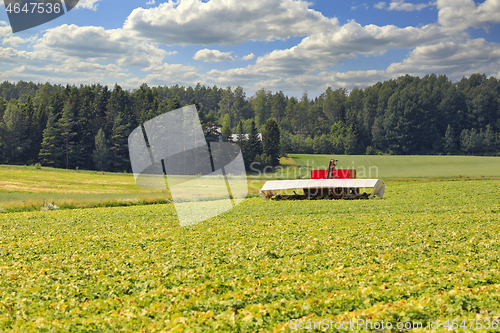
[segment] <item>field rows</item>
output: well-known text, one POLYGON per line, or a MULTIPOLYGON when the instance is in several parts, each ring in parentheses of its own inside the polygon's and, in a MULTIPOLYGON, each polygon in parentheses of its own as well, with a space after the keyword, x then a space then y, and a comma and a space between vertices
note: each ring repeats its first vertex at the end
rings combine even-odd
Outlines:
POLYGON ((189 228, 179 228, 173 205, 163 205, 4 214, 0 214, 0 331, 109 332, 123 331, 144 332, 207 332, 293 331, 290 320, 297 319, 303 322, 330 319, 339 322, 362 318, 372 321, 411 322, 441 319, 500 318, 500 204, 497 198, 500 188, 499 182, 494 180, 471 180, 395 184, 387 188, 384 200, 348 201, 314 201, 268 202, 261 198, 251 198, 227 213, 189 228))

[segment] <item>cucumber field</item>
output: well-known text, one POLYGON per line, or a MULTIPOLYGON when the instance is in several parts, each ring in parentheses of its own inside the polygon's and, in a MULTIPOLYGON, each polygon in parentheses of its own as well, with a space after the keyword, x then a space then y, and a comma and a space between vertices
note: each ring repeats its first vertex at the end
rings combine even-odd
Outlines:
POLYGON ((173 204, 18 212, 0 214, 0 332, 247 332, 354 331, 339 324, 360 321, 371 323, 353 329, 360 332, 369 331, 415 332, 428 330, 427 323, 439 321, 440 327, 431 331, 498 331, 500 318, 500 180, 494 175, 484 178, 439 178, 387 179, 384 199, 363 200, 267 201, 260 197, 250 197, 230 211, 188 228, 180 228, 173 204), (393 329, 374 330, 373 323, 393 323, 393 329), (406 328, 396 329, 397 322, 406 328))

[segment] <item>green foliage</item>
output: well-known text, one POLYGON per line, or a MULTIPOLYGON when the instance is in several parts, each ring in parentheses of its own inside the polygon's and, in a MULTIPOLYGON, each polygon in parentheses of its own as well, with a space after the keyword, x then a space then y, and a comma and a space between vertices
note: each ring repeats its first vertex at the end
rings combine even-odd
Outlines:
POLYGON ((481 152, 483 147, 482 146, 482 141, 480 133, 479 133, 474 129, 470 130, 464 129, 460 135, 461 146, 464 152, 467 154, 473 155, 475 151, 476 153, 481 152))
POLYGON ((280 131, 277 123, 274 118, 269 118, 266 123, 265 129, 263 135, 263 149, 265 154, 269 156, 270 161, 266 160, 266 164, 273 166, 277 166, 279 164, 280 148, 280 131))
POLYGON ((109 153, 111 158, 110 162, 111 170, 120 171, 125 171, 130 169, 128 155, 128 134, 127 132, 128 124, 125 124, 121 113, 118 113, 113 124, 113 127, 111 132, 109 153))
POLYGON ((453 154, 456 150, 456 141, 453 129, 452 128, 449 124, 445 133, 444 142, 444 152, 448 154, 453 154))
POLYGON ((97 170, 103 171, 107 171, 109 166, 109 150, 103 129, 101 128, 95 138, 95 149, 93 153, 93 159, 97 170))
POLYGON ((255 160, 256 156, 260 156, 263 152, 262 144, 259 138, 256 127, 254 120, 253 122, 252 120, 249 133, 249 137, 246 143, 246 151, 247 161, 248 159, 247 165, 248 165, 255 160))
POLYGON ((8 104, 1 120, 0 121, 0 141, 2 141, 3 158, 6 163, 15 164, 26 161, 24 154, 30 146, 31 140, 25 137, 25 134, 28 128, 28 123, 27 116, 22 106, 15 100, 11 100, 8 104))
POLYGON ((257 128, 259 128, 264 125, 266 121, 271 115, 272 96, 272 92, 267 90, 263 88, 256 92, 254 97, 251 100, 251 104, 254 110, 255 116, 255 120, 257 128))
POLYGON ((353 132, 351 128, 347 126, 344 122, 338 121, 331 127, 330 132, 330 140, 332 147, 333 153, 340 154, 349 154, 354 152, 355 146, 355 137, 353 132))
POLYGON ((64 108, 60 119, 59 120, 57 125, 59 129, 60 134, 62 137, 62 141, 64 148, 66 169, 70 168, 69 167, 69 158, 70 152, 74 143, 73 140, 72 142, 73 137, 77 135, 73 130, 76 124, 74 119, 72 110, 70 105, 68 103, 64 108))
POLYGON ((244 147, 245 138, 244 137, 243 124, 241 120, 238 124, 236 134, 236 139, 235 143, 237 143, 240 147, 242 150, 244 147))
POLYGON ((372 147, 376 153, 413 155, 452 154, 496 155, 500 153, 498 138, 500 130, 500 80, 481 74, 474 74, 454 83, 445 76, 431 74, 421 78, 407 75, 363 88, 356 87, 349 92, 345 88, 329 89, 313 99, 305 91, 300 99, 262 88, 248 98, 241 87, 209 87, 198 84, 194 87, 173 86, 149 87, 146 83, 134 90, 124 90, 117 84, 110 89, 99 84, 80 86, 42 84, 20 81, 16 83, 2 82, 0 89, 0 163, 21 164, 32 164, 38 161, 61 167, 95 169, 92 156, 95 145, 95 137, 101 127, 114 148, 111 170, 121 172, 128 168, 127 141, 122 139, 133 129, 154 117, 195 102, 207 141, 217 141, 222 133, 224 142, 236 131, 239 123, 243 122, 243 133, 249 133, 252 120, 258 132, 263 133, 267 120, 274 117, 282 134, 280 153, 360 154, 372 151, 367 147, 372 147), (48 143, 42 146, 50 112, 54 115, 52 123, 60 125, 67 106, 75 124, 60 141, 57 148, 63 147, 64 157, 47 151, 48 143), (8 105, 15 106, 22 119, 17 119, 14 124, 25 131, 8 130, 4 118, 8 105), (331 128, 340 122, 346 125, 332 136, 331 128), (115 124, 118 116, 122 119, 119 125, 115 124), (119 142, 111 139, 118 134, 119 142))
POLYGON ((43 139, 39 156, 41 164, 45 166, 59 167, 62 166, 62 162, 61 157, 63 156, 63 152, 61 148, 61 142, 60 133, 56 121, 56 115, 50 109, 48 117, 47 125, 43 132, 43 139))
POLYGON ((222 129, 221 131, 222 137, 222 141, 225 142, 230 142, 232 134, 230 126, 230 119, 228 114, 227 114, 224 116, 222 129))
POLYGON ((214 141, 218 141, 218 137, 215 132, 214 134, 213 128, 212 126, 208 124, 207 118, 205 114, 204 113, 199 110, 201 110, 201 106, 197 103, 196 99, 193 97, 189 103, 188 105, 194 105, 197 111, 198 116, 202 127, 202 130, 204 134, 206 139, 210 142, 214 141))
POLYGON ((377 153, 376 149, 372 148, 374 147, 368 146, 366 149, 366 155, 375 155, 377 153))
POLYGON ((173 205, 89 209, 63 211, 0 214, 0 227, 7 232, 0 233, 0 299, 0 330, 4 332, 76 331, 129 332, 151 331, 250 332, 293 331, 290 325, 292 319, 315 322, 324 319, 342 322, 364 318, 374 322, 400 322, 478 318, 496 318, 499 311, 500 207, 492 198, 498 191, 496 181, 405 182, 389 184, 384 200, 348 201, 312 201, 268 202, 261 198, 248 199, 229 212, 189 228, 179 228, 173 205), (468 193, 467 200, 457 193, 468 193))

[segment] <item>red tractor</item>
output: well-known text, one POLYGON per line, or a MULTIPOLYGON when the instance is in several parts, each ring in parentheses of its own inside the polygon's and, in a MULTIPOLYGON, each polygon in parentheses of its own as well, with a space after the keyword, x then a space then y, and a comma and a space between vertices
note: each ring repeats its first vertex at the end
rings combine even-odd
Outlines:
POLYGON ((261 195, 267 199, 282 200, 302 200, 307 199, 311 200, 324 199, 371 199, 377 196, 382 200, 385 188, 385 182, 378 179, 356 179, 356 169, 335 169, 337 160, 330 160, 329 165, 327 170, 311 170, 311 179, 289 180, 277 180, 267 181, 261 189, 261 195), (303 194, 299 194, 294 191, 294 195, 285 195, 280 192, 303 189, 303 194), (360 194, 359 188, 374 188, 371 194, 364 193, 360 194))
MULTIPOLYGON (((359 196, 359 188, 344 188, 339 187, 334 189, 328 188, 304 189, 304 194, 310 199, 329 197, 333 199, 339 199, 349 197, 355 197, 359 196)), ((356 169, 335 169, 338 160, 331 159, 327 170, 311 170, 311 179, 356 179, 356 169)))

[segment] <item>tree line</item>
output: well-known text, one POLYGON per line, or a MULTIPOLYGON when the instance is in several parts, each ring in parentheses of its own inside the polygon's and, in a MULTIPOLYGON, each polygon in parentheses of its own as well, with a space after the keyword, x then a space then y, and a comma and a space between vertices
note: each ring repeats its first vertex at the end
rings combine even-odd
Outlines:
POLYGON ((210 87, 198 84, 194 87, 172 86, 150 87, 144 83, 138 89, 126 90, 117 85, 112 88, 98 84, 81 86, 42 84, 20 81, 16 83, 6 82, 0 83, 0 164, 36 164, 63 168, 114 171, 130 171, 127 142, 128 134, 139 125, 152 118, 185 105, 196 104, 208 141, 220 140, 227 141, 236 133, 237 142, 242 148, 247 166, 254 161, 269 165, 277 165, 279 155, 289 153, 344 154, 442 154, 500 155, 500 80, 479 73, 452 83, 446 76, 431 74, 422 78, 408 75, 378 83, 362 89, 328 89, 317 97, 311 99, 305 91, 300 99, 262 88, 249 98, 241 87, 210 87), (263 142, 258 140, 258 133, 263 133, 263 142))

